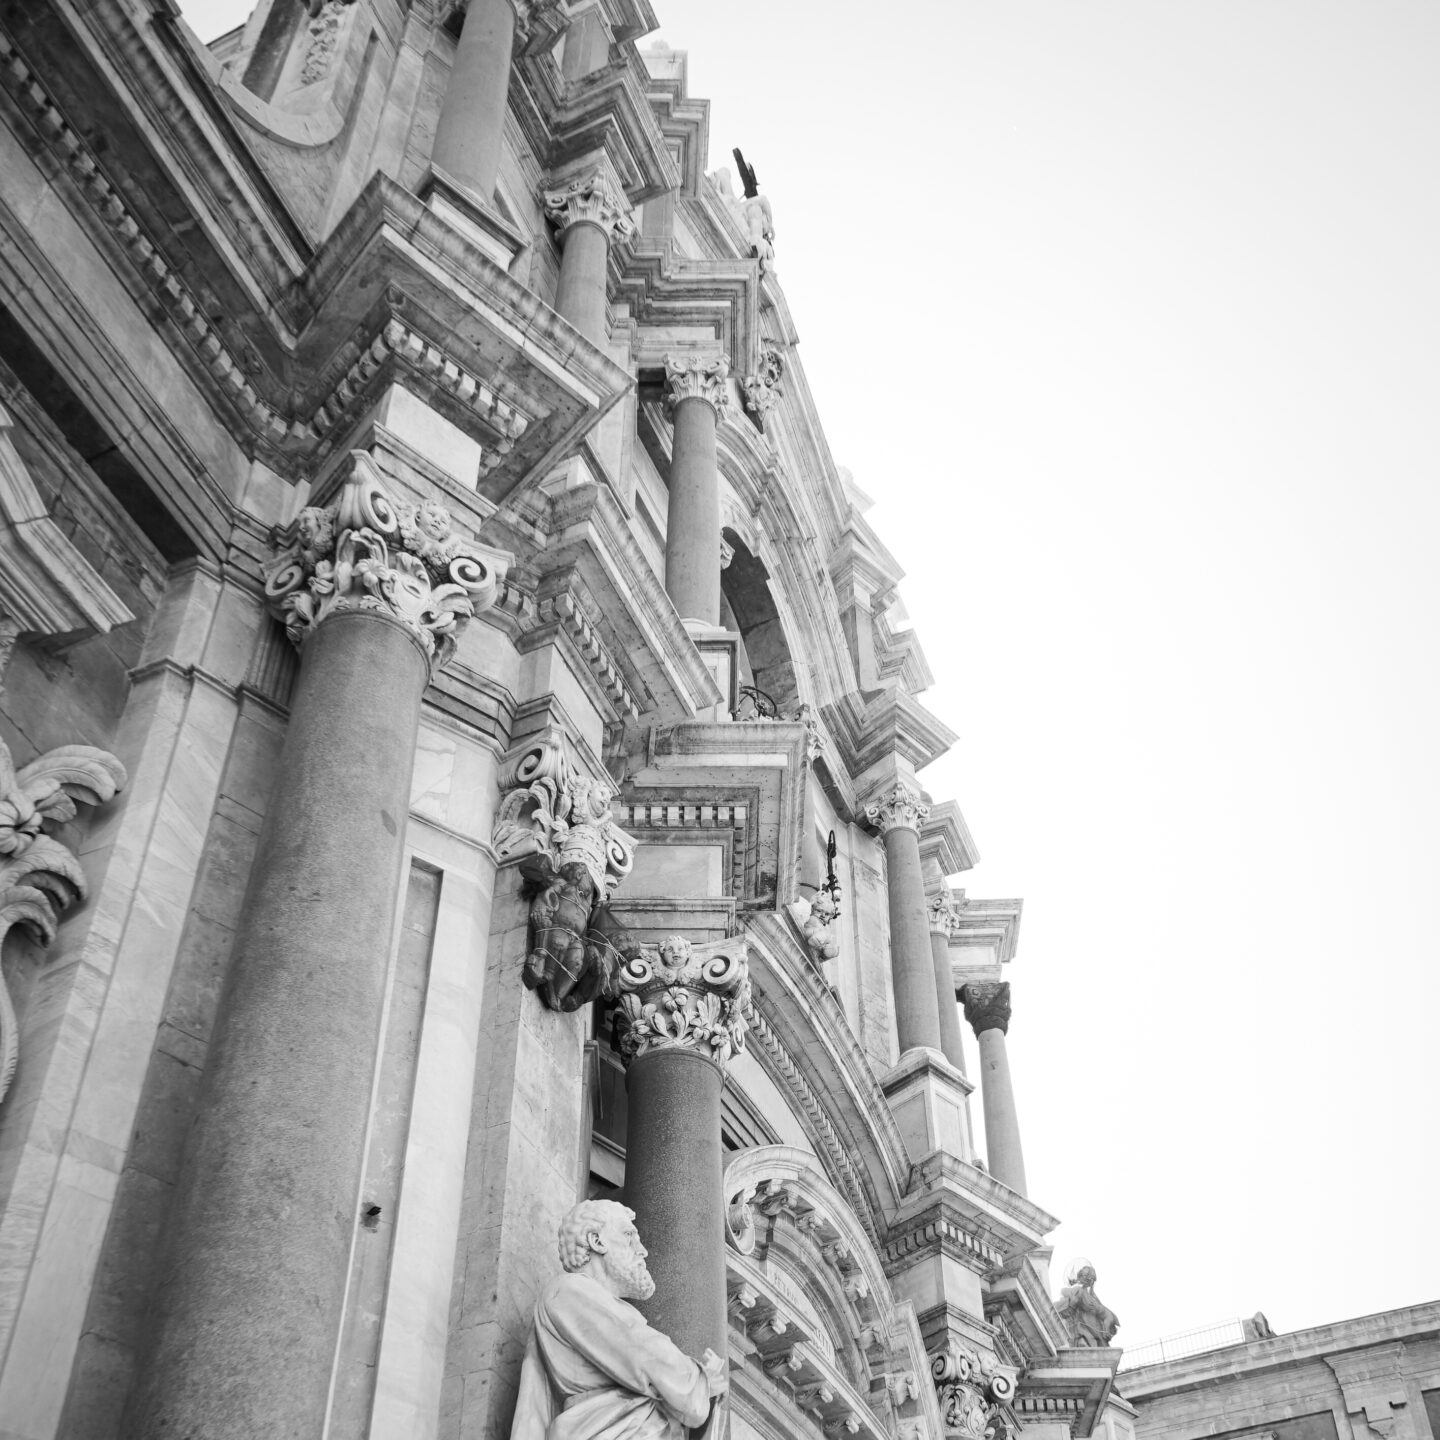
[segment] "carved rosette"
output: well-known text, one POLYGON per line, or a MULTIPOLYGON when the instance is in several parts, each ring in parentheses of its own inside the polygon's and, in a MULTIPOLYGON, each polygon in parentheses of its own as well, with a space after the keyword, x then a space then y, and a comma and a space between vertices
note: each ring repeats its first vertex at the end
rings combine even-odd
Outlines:
POLYGON ((897 828, 909 828, 917 833, 931 812, 923 791, 909 782, 900 781, 865 807, 865 817, 868 823, 879 831, 882 836, 897 828))
POLYGON ((969 983, 962 987, 961 994, 966 1019, 977 1036, 993 1028, 1007 1034, 1011 1015, 1010 982, 969 983))
POLYGON ((929 925, 931 933, 952 937, 957 933, 968 902, 963 891, 950 890, 949 886, 930 898, 928 903, 929 925))
POLYGON ((394 500, 386 490, 369 454, 352 451, 353 471, 333 505, 301 510, 290 544, 264 568, 266 601, 297 647, 332 613, 371 611, 387 615, 412 631, 435 666, 442 666, 452 657, 463 622, 495 601, 498 577, 493 561, 476 545, 453 532, 449 511, 431 500, 415 505, 394 500))
POLYGON ((1016 1394, 1016 1372, 1009 1367, 999 1365, 992 1354, 971 1348, 953 1337, 944 1349, 932 1356, 931 1369, 946 1433, 970 1440, 1008 1440, 1012 1429, 1007 1411, 1016 1394))
POLYGON ((665 400, 667 409, 672 409, 686 399, 702 399, 712 407, 718 419, 723 419, 727 413, 729 404, 727 384, 729 361, 723 356, 711 359, 688 356, 667 356, 665 360, 666 378, 665 400))
POLYGON ((613 988, 619 999, 615 1014, 615 1042, 625 1064, 658 1050, 682 1048, 695 1051, 723 1067, 733 1053, 743 1050, 751 995, 746 941, 742 938, 695 945, 680 936, 670 936, 659 946, 640 946, 621 963, 613 988))
MULTIPOLYGON (((39 946, 47 946, 54 938, 62 912, 86 896, 86 878, 72 852, 49 832, 75 817, 78 804, 96 805, 108 802, 127 781, 122 763, 108 752, 87 746, 64 746, 47 752, 16 771, 9 749, 0 740, 0 943, 11 928, 25 928, 39 946)), ((12 1004, 0 975, 0 1101, 9 1089, 18 1058, 18 1027, 12 1004)))
POLYGON ((622 191, 618 190, 605 170, 598 169, 585 175, 574 178, 559 187, 542 190, 542 198, 546 215, 562 238, 571 227, 584 222, 603 229, 608 239, 627 240, 637 231, 632 208, 622 191))

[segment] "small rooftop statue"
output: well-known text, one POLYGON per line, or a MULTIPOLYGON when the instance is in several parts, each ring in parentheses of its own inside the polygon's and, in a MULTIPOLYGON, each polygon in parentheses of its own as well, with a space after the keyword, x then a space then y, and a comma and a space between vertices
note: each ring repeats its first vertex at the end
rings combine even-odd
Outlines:
POLYGON ((1057 1311, 1065 1323, 1073 1346, 1103 1348, 1108 1347, 1119 1328, 1119 1318, 1095 1296, 1096 1270, 1088 1260, 1080 1258, 1072 1264, 1067 1275, 1068 1282, 1056 1303, 1057 1311))
POLYGON ((757 178, 754 170, 745 160, 737 146, 732 151, 745 195, 740 205, 740 212, 750 243, 752 255, 759 260, 760 274, 765 275, 773 267, 775 227, 769 198, 759 195, 757 178))
POLYGON ((648 1299, 655 1290, 631 1210, 612 1201, 592 1200, 575 1205, 560 1223, 559 1248, 564 1273, 550 1281, 537 1301, 532 1332, 523 1361, 512 1440, 685 1440, 686 1426, 697 1431, 696 1440, 713 1430, 728 1385, 727 1360, 708 1349, 698 1361, 684 1354, 667 1336, 650 1326, 629 1299, 648 1299))

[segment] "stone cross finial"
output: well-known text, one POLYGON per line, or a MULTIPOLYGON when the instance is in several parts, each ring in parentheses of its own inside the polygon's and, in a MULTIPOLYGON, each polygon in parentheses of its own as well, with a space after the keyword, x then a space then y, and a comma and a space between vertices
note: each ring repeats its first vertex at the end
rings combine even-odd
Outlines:
POLYGON ((747 942, 742 938, 695 945, 681 936, 669 936, 660 946, 641 946, 621 963, 614 987, 620 996, 615 1019, 617 1046, 626 1065, 655 1049, 683 1047, 694 1050, 723 1067, 731 1055, 744 1048, 751 989, 748 971, 747 942))
POLYGON ((728 413, 729 401, 726 383, 729 371, 729 360, 723 356, 708 358, 682 355, 665 357, 666 381, 666 407, 672 408, 684 400, 696 398, 706 401, 714 410, 718 420, 728 413))
POLYGON ((865 807, 865 819, 883 835, 893 829, 903 827, 919 832, 920 827, 929 816, 930 808, 923 792, 915 785, 902 779, 865 807))
POLYGON ((303 509, 295 523, 293 540, 264 570, 266 601, 272 613, 283 622, 296 648, 332 613, 368 610, 386 615, 411 630, 436 669, 452 658, 463 622, 495 601, 499 576, 496 554, 453 532, 450 512, 429 499, 417 506, 391 498, 371 457, 363 450, 352 453, 352 472, 333 505, 303 509))
POLYGON ((541 193, 546 215, 562 236, 574 225, 584 223, 592 224, 603 230, 609 239, 626 240, 636 232, 632 208, 623 192, 616 187, 606 170, 598 168, 558 187, 544 189, 541 193))
POLYGON ((970 983, 962 987, 961 996, 967 1021, 972 1027, 977 1037, 985 1031, 992 1029, 1007 1033, 1011 1015, 1010 982, 992 983, 970 983))

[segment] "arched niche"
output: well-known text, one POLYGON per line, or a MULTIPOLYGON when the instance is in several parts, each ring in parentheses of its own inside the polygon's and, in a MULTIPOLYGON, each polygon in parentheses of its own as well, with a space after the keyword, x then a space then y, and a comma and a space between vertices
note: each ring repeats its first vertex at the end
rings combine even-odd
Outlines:
POLYGON ((894 1301, 879 1255, 842 1195, 828 1181, 815 1157, 797 1147, 774 1145, 744 1150, 731 1160, 725 1172, 728 1292, 733 1395, 736 1412, 765 1437, 817 1434, 884 1440, 903 1434, 918 1440, 942 1440, 942 1426, 923 1343, 911 1304, 894 1301))
POLYGON ((795 715, 801 702, 800 683, 785 626, 772 590, 769 571, 734 528, 726 527, 721 534, 734 553, 721 574, 722 602, 722 622, 733 625, 743 639, 742 683, 753 685, 771 699, 778 715, 795 715))

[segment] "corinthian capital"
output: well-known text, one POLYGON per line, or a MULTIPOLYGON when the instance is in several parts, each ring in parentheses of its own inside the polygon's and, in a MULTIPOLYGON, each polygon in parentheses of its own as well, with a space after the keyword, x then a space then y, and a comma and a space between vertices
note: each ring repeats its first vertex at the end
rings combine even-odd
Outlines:
POLYGON ((882 836, 897 828, 908 828, 917 832, 929 815, 930 809, 923 792, 916 786, 906 781, 899 781, 866 806, 865 817, 868 823, 880 831, 882 836))
POLYGON ((957 933, 960 921, 968 905, 964 892, 952 890, 948 886, 928 900, 929 926, 931 933, 952 936, 957 933))
POLYGON ((352 451, 353 470, 333 505, 303 509, 296 522, 292 542, 265 567, 265 595, 271 612, 285 623, 290 639, 299 648, 309 633, 333 613, 365 610, 384 614, 410 628, 437 667, 451 658, 464 621, 492 604, 496 595, 498 554, 452 533, 450 512, 430 500, 417 506, 394 500, 386 490, 369 454, 352 451))
POLYGON ((625 1064, 656 1050, 682 1048, 694 1050, 723 1067, 731 1054, 743 1050, 751 992, 745 939, 693 944, 680 936, 671 936, 658 946, 641 946, 621 963, 613 988, 619 997, 615 1020, 617 1044, 625 1064))
POLYGON ((588 223, 603 229, 609 238, 627 239, 636 232, 632 208, 623 193, 604 169, 599 168, 556 187, 541 192, 546 214, 562 236, 575 224, 588 223))
POLYGON ((718 419, 725 416, 729 402, 726 383, 729 367, 728 359, 723 356, 711 359, 688 356, 667 356, 665 360, 666 374, 666 407, 672 407, 687 399, 698 398, 706 401, 715 411, 718 419))
POLYGON ((970 983, 962 987, 961 995, 966 1019, 978 1037, 985 1030, 996 1029, 1006 1034, 1011 1016, 1010 985, 1007 981, 996 983, 970 983))

